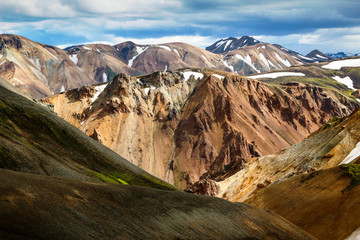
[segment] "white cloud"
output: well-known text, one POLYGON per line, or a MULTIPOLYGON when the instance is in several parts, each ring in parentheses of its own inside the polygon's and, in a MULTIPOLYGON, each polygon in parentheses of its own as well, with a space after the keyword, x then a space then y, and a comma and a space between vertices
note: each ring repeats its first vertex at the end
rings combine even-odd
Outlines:
POLYGON ((165 10, 168 9, 179 7, 181 6, 181 2, 177 0, 134 0, 130 1, 108 0, 101 0, 103 1, 95 0, 77 0, 73 2, 75 6, 79 11, 83 11, 91 13, 104 14, 126 14, 126 16, 137 16, 141 13, 147 13, 145 14, 154 13, 160 13, 165 10))
POLYGON ((341 51, 360 52, 360 27, 352 27, 350 28, 324 28, 316 30, 314 32, 302 34, 293 34, 281 36, 270 36, 266 35, 260 36, 254 36, 259 40, 272 43, 277 43, 281 44, 290 48, 294 48, 294 50, 305 49, 305 51, 309 51, 317 48, 325 52, 334 52, 341 51))
POLYGON ((49 17, 53 18, 62 17, 74 17, 76 14, 74 10, 67 4, 63 4, 63 2, 58 0, 47 0, 46 2, 41 0, 7 0, 2 2, 0 11, 4 13, 11 12, 17 15, 22 15, 34 17, 49 17))
POLYGON ((142 45, 160 44, 176 42, 182 42, 190 44, 196 46, 201 47, 205 47, 210 45, 216 41, 217 39, 205 36, 194 35, 168 36, 157 38, 126 38, 118 36, 112 35, 106 35, 105 37, 108 41, 101 41, 77 43, 73 43, 58 45, 57 47, 61 48, 65 48, 73 45, 100 44, 114 45, 122 42, 131 41, 137 44, 142 45))

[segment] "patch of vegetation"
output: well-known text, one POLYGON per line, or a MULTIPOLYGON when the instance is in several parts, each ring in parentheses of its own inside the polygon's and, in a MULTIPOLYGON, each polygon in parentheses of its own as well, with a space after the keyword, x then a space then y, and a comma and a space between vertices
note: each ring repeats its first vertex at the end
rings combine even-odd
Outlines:
POLYGON ((344 119, 344 117, 339 118, 341 117, 334 116, 336 117, 331 117, 328 122, 324 124, 321 128, 321 130, 330 129, 334 128, 336 126, 341 123, 344 119))
POLYGON ((293 82, 301 83, 305 84, 309 84, 320 87, 325 89, 329 89, 337 91, 350 98, 354 97, 350 94, 354 91, 352 90, 347 88, 346 86, 331 78, 323 78, 303 77, 280 77, 282 78, 270 79, 259 79, 259 82, 260 81, 271 84, 279 84, 293 82))
POLYGON ((107 66, 108 80, 109 82, 112 81, 117 74, 117 73, 113 71, 110 67, 107 66))
POLYGON ((119 183, 124 185, 128 185, 129 183, 124 180, 109 174, 107 175, 100 173, 96 172, 95 172, 88 173, 88 176, 95 177, 99 179, 101 181, 107 183, 112 183, 119 184, 119 183))
POLYGON ((360 164, 344 164, 340 166, 341 168, 346 170, 347 175, 351 176, 352 178, 352 183, 345 189, 341 192, 347 192, 354 188, 355 187, 360 184, 360 164))

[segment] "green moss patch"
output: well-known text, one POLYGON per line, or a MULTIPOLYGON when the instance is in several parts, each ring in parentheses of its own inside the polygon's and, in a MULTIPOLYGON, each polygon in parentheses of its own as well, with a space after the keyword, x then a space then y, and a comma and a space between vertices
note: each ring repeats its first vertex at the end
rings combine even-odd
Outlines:
POLYGON ((336 116, 331 118, 330 118, 328 122, 324 124, 321 128, 321 130, 330 129, 334 128, 336 126, 341 123, 344 119, 344 117, 341 118, 336 116))
POLYGON ((129 183, 124 180, 119 178, 112 175, 105 175, 101 173, 96 172, 92 172, 87 174, 90 176, 95 177, 101 181, 107 183, 111 183, 129 185, 127 184, 129 183))
POLYGON ((340 166, 341 168, 346 170, 346 174, 352 177, 352 183, 345 189, 341 192, 347 192, 354 188, 355 187, 360 184, 360 164, 344 164, 340 166))

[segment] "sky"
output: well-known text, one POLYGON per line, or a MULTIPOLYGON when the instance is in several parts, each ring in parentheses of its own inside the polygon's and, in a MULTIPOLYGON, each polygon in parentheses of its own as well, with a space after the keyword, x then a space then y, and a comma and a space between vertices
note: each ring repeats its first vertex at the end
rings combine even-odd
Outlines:
POLYGON ((130 40, 140 44, 155 44, 171 42, 184 42, 204 48, 220 39, 230 37, 252 36, 261 41, 280 44, 295 51, 305 54, 316 48, 323 52, 337 52, 342 51, 356 53, 360 53, 360 0, 354 0, 184 0, 0 0, 0 33, 8 33, 17 34, 42 43, 62 47, 93 42, 115 44, 130 40))

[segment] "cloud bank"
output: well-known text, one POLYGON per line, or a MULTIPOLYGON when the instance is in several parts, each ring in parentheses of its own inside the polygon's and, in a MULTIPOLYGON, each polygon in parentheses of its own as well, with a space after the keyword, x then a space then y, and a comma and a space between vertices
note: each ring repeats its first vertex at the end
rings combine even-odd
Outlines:
POLYGON ((257 36, 263 41, 278 43, 303 53, 316 48, 326 52, 345 51, 360 52, 360 48, 357 43, 359 39, 360 18, 358 13, 360 9, 360 0, 319 0, 315 1, 311 0, 274 0, 270 1, 258 0, 249 1, 241 0, 134 0, 130 1, 118 0, 8 0, 3 2, 0 11, 0 32, 15 33, 40 42, 55 45, 73 44, 84 42, 104 41, 113 43, 117 43, 124 40, 133 40, 139 43, 158 43, 164 41, 184 41, 201 47, 205 47, 217 39, 232 36, 238 37, 244 35, 257 36))

